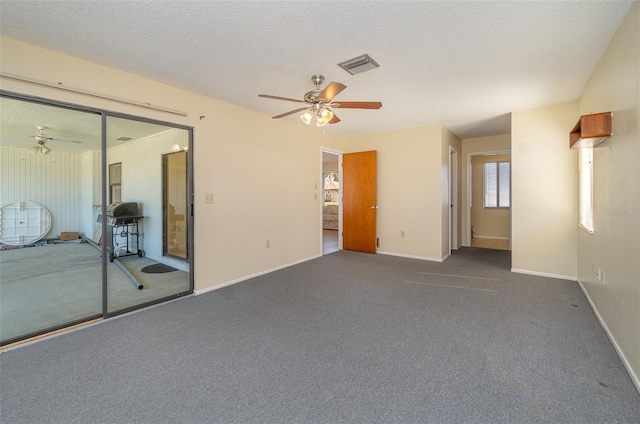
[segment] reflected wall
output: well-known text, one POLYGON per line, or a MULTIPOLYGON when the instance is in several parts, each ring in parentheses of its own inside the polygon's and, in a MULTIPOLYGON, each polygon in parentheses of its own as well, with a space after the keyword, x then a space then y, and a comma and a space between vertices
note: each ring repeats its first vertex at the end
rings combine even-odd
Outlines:
MULTIPOLYGON (((108 287, 108 313, 122 311, 189 291, 189 266, 186 256, 176 261, 167 257, 164 250, 165 236, 165 216, 169 214, 168 205, 164 201, 163 169, 166 155, 182 151, 186 157, 188 150, 189 134, 187 130, 117 117, 108 116, 107 121, 107 165, 110 169, 116 164, 122 172, 116 177, 119 184, 120 203, 133 205, 124 209, 126 213, 135 206, 138 212, 131 216, 112 216, 108 219, 107 240, 113 254, 110 258, 107 275, 108 287)), ((179 204, 179 208, 185 217, 184 204, 179 204)), ((106 185, 110 187, 114 184, 110 179, 106 185)), ((183 222, 185 233, 189 227, 183 222)))
POLYGON ((102 261, 100 248, 87 242, 81 236, 93 237, 97 210, 93 207, 100 204, 100 115, 10 98, 0 97, 0 241, 0 342, 5 342, 101 316, 102 261), (28 210, 29 205, 38 204, 50 217, 50 228, 42 225, 43 215, 35 216, 28 210), (36 238, 33 230, 25 229, 23 225, 42 228, 42 233, 36 238), (11 204, 19 205, 17 211, 10 211, 11 204), (19 238, 28 233, 28 238, 19 238))

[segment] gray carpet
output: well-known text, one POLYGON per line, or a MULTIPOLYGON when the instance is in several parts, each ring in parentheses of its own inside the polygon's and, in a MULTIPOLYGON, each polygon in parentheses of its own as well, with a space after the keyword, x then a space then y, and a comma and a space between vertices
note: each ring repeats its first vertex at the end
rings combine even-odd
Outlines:
POLYGON ((640 423, 640 397, 576 283, 510 273, 509 252, 464 248, 443 264, 342 251, 200 296, 185 298, 0 354, 2 423, 640 423))

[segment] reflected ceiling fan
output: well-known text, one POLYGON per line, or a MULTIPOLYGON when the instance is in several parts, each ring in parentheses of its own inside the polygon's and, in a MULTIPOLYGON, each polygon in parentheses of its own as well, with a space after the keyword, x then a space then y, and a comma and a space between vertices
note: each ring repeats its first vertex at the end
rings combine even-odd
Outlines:
POLYGON ((29 149, 33 154, 38 153, 45 155, 50 153, 51 149, 45 145, 50 141, 54 141, 69 142, 79 144, 83 141, 61 139, 47 136, 43 132, 48 128, 44 126, 37 125, 36 127, 37 131, 35 135, 28 136, 36 140, 36 145, 35 145, 29 149))
POLYGON ((305 106, 273 117, 273 119, 281 118, 295 113, 302 112, 300 119, 309 126, 315 116, 316 122, 316 126, 323 126, 327 124, 334 124, 341 121, 333 112, 330 108, 377 109, 382 107, 382 102, 372 102, 350 101, 332 102, 333 98, 345 89, 345 85, 335 82, 331 82, 322 90, 319 88, 324 80, 324 75, 312 75, 311 80, 315 85, 316 89, 306 93, 303 100, 263 94, 259 94, 258 97, 294 102, 304 104, 305 106))

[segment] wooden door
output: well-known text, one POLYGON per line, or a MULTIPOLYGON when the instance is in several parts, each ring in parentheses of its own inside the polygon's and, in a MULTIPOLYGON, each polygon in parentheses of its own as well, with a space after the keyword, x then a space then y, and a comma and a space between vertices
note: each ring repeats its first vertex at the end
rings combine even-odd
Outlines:
POLYGON ((343 249, 372 253, 376 253, 376 226, 377 204, 377 158, 376 151, 343 154, 343 249))

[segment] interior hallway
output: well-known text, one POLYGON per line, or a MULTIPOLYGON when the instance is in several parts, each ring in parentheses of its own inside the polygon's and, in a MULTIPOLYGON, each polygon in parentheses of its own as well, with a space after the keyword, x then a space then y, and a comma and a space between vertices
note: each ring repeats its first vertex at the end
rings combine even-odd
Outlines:
POLYGON ((473 238, 472 240, 471 247, 484 248, 488 249, 503 250, 509 250, 509 240, 500 239, 484 238, 473 238))
POLYGON ((339 250, 338 231, 334 230, 323 230, 323 255, 335 252, 339 250))

